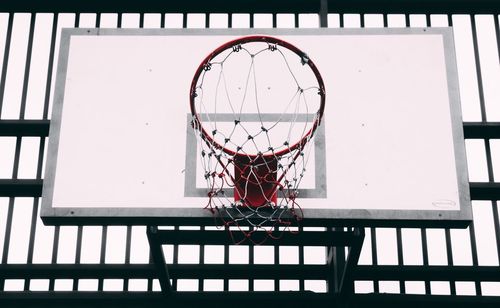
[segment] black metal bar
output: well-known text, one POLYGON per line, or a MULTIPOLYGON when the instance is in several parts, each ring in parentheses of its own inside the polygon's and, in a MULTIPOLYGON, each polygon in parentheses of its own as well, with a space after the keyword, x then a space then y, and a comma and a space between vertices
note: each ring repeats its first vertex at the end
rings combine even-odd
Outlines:
POLYGON ((11 42, 12 37, 12 33, 14 14, 10 13, 8 19, 8 25, 7 29, 5 45, 4 50, 4 55, 0 80, 0 117, 2 116, 3 104, 4 97, 5 91, 6 78, 8 67, 11 42))
MULTIPOLYGON (((51 265, 53 265, 57 263, 57 257, 59 246, 60 227, 55 225, 54 230, 53 243, 51 261, 51 265)), ((53 291, 54 290, 55 280, 50 278, 49 283, 49 291, 53 291)))
MULTIPOLYGON (((205 245, 200 245, 199 247, 200 249, 198 262, 199 264, 203 264, 205 259, 205 245)), ((199 279, 198 282, 198 289, 199 291, 203 291, 204 289, 204 281, 203 279, 199 279)), ((253 260, 253 251, 249 251, 249 259, 253 260)), ((200 226, 200 231, 204 232, 205 228, 203 225, 201 228, 200 226)), ((253 262, 249 261, 250 264, 253 262)), ((251 287, 249 290, 252 291, 251 287)), ((251 283, 250 283, 250 284, 254 285, 251 283)))
POLYGON ((464 130, 464 135, 465 139, 500 139, 500 122, 466 122, 463 124, 464 130))
POLYGON ((425 265, 400 266, 382 265, 375 266, 365 265, 359 265, 354 272, 354 278, 357 280, 370 280, 374 279, 387 280, 396 280, 419 281, 427 280, 438 281, 448 281, 452 280, 459 281, 498 281, 500 276, 500 268, 497 266, 451 266, 445 265, 441 266, 425 265))
MULTIPOLYGON (((55 46, 57 34, 58 14, 54 14, 52 27, 51 40, 49 55, 46 84, 45 89, 44 105, 43 114, 43 119, 47 119, 48 117, 51 87, 52 83, 52 77, 54 64, 55 50, 55 46)), ((48 127, 47 130, 48 133, 48 127)))
MULTIPOLYGON (((33 51, 33 40, 36 21, 36 14, 31 14, 30 22, 28 40, 28 44, 27 48, 24 75, 22 92, 21 97, 21 102, 19 119, 24 119, 25 116, 28 87, 32 55, 33 51)), ((38 213, 38 198, 34 198, 31 211, 32 211, 30 227, 30 234, 29 238, 28 247, 27 264, 32 263, 35 236, 36 228, 36 224, 38 213)), ((24 285, 24 290, 29 290, 30 284, 30 280, 26 278, 24 285)))
MULTIPOLYGON (((377 245, 376 228, 371 227, 373 228, 370 228, 371 249, 371 253, 372 265, 376 266, 378 263, 377 245)), ((378 293, 379 291, 379 281, 376 277, 373 282, 374 292, 378 293)))
POLYGON ((22 93, 21 98, 20 114, 19 118, 22 119, 25 117, 26 103, 28 87, 30 71, 32 53, 33 45, 33 41, 34 31, 36 19, 36 14, 32 13, 31 15, 29 32, 28 39, 28 43, 26 57, 25 68, 22 93))
MULTIPOLYGON (((100 259, 99 263, 102 264, 106 263, 105 262, 106 256, 106 247, 107 241, 108 227, 109 226, 105 225, 102 227, 101 234, 101 240, 100 255, 100 259)), ((103 283, 104 285, 103 279, 99 279, 98 282, 98 291, 102 291, 103 289, 103 283)))
MULTIPOLYGON (((169 264, 168 269, 169 277, 173 279, 221 279, 221 277, 228 279, 293 279, 324 280, 328 279, 328 265, 294 264, 232 264, 228 265, 222 264, 169 264)), ((162 275, 155 264, 55 264, 0 264, 0 279, 110 279, 114 278, 131 279, 144 279, 157 278, 162 275)), ((482 266, 478 267, 466 266, 453 267, 441 266, 359 266, 353 272, 352 278, 360 280, 370 280, 380 274, 380 279, 387 279, 392 280, 399 279, 422 280, 427 274, 431 278, 438 280, 445 280, 458 277, 460 280, 469 281, 476 278, 465 278, 473 273, 478 273, 477 279, 481 279, 485 281, 497 281, 500 269, 494 266, 482 266)))
MULTIPOLYGON (((108 1, 90 0, 76 0, 65 2, 29 0, 4 0, 0 5, 0 11, 11 12, 70 12, 93 13, 119 12, 124 13, 187 12, 203 13, 208 12, 219 13, 236 12, 247 13, 264 13, 269 12, 288 13, 298 11, 305 13, 315 13, 319 11, 320 1, 300 0, 271 0, 267 1, 251 0, 237 2, 226 0, 213 0, 209 2, 198 0, 190 0, 159 2, 155 0, 112 0, 108 1)), ((368 0, 328 0, 330 10, 348 13, 402 13, 406 12, 414 14, 431 13, 435 14, 442 13, 496 13, 500 11, 497 1, 493 0, 401 0, 397 1, 389 0, 372 1, 368 0)))
MULTIPOLYGON (((45 88, 44 103, 43 113, 42 117, 44 120, 48 119, 49 106, 50 98, 50 93, 52 81, 52 73, 54 60, 55 50, 55 45, 57 34, 58 14, 54 14, 52 22, 52 27, 50 39, 51 40, 49 54, 46 84, 45 88)), ((53 243, 52 258, 51 262, 55 263, 57 254, 59 233, 60 228, 57 225, 54 229, 54 234, 53 243)), ((41 166, 43 165, 43 156, 45 144, 45 138, 41 138, 40 145, 39 153, 41 153, 39 156, 39 161, 38 163, 40 168, 37 172, 37 179, 40 179, 42 170, 41 166)), ((49 291, 54 290, 55 280, 50 278, 49 283, 49 291)), ((48 133, 48 127, 47 130, 48 133)))
MULTIPOLYGON (((82 246, 83 226, 78 226, 77 229, 77 234, 75 252, 75 264, 79 265, 81 261, 82 247, 82 246)), ((76 291, 78 288, 78 281, 75 277, 73 280, 73 291, 76 291)))
POLYGON ((43 180, 37 179, 21 179, 23 180, 15 179, 0 179, 0 197, 40 197, 42 192, 42 188, 43 180))
MULTIPOLYGON (((43 179, 0 179, 0 197, 41 197, 42 193, 43 179)), ((470 192, 472 200, 500 200, 500 182, 470 182, 470 192)), ((221 242, 215 242, 222 237, 228 238, 226 232, 214 231, 206 231, 209 232, 217 232, 216 238, 212 239, 207 239, 207 244, 216 244, 221 242)), ((190 232, 197 232, 189 230, 186 240, 188 243, 197 244, 199 239, 195 238, 190 235, 190 232)), ((301 232, 299 235, 287 235, 286 238, 300 237, 301 232)), ((280 244, 286 245, 288 240, 284 239, 280 244)), ((311 239, 315 243, 319 243, 319 239, 311 239)), ((161 232, 172 232, 165 230, 161 230, 161 232)), ((303 232, 305 235, 311 232, 303 232)), ((327 236, 325 232, 321 232, 327 236)), ((339 240, 343 238, 342 236, 339 240)))
MULTIPOLYGON (((158 293, 140 292, 82 292, 75 294, 71 292, 8 292, 0 296, 0 303, 3 308, 48 307, 52 308, 67 307, 81 308, 86 307, 131 308, 137 308, 146 306, 155 307, 220 307, 226 303, 237 303, 237 307, 279 307, 285 305, 289 307, 337 307, 337 297, 332 295, 309 292, 256 292, 252 294, 245 292, 209 292, 202 294, 194 292, 183 292, 167 298, 158 293)), ((379 307, 390 308, 394 307, 459 308, 468 308, 472 306, 489 307, 497 307, 500 302, 500 296, 491 296, 479 298, 471 296, 410 295, 402 294, 358 294, 353 296, 349 307, 355 308, 362 307, 379 307)))
MULTIPOLYGON (((423 262, 422 263, 426 269, 429 265, 429 257, 427 241, 427 232, 426 234, 427 229, 426 228, 422 228, 420 229, 421 233, 422 251, 423 262)), ((426 277, 426 279, 424 279, 425 289, 425 294, 431 294, 430 283, 429 277, 426 277)))
MULTIPOLYGON (((273 245, 278 244, 281 246, 295 246, 306 242, 308 246, 349 246, 351 242, 357 238, 354 232, 350 232, 336 231, 332 232, 312 231, 304 231, 296 234, 284 233, 278 242, 272 241, 266 241, 260 245, 273 245)), ((182 230, 182 232, 171 230, 158 230, 157 238, 161 243, 166 244, 205 245, 215 245, 228 242, 228 233, 221 231, 216 231, 182 230)), ((246 241, 240 245, 255 245, 250 241, 246 241)))
POLYGON ((365 235, 364 228, 355 228, 354 231, 356 238, 352 243, 349 249, 347 260, 344 265, 344 267, 339 287, 339 293, 344 296, 349 296, 354 293, 353 278, 353 274, 358 266, 358 262, 363 244, 365 235))
MULTIPOLYGON (((403 246, 402 233, 402 229, 400 228, 396 228, 396 233, 397 249, 397 253, 398 265, 401 266, 404 264, 403 246)), ((399 282, 400 293, 406 293, 405 290, 405 282, 401 280, 399 282)))
MULTIPOLYGON (((449 227, 444 230, 445 232, 446 249, 447 255, 447 264, 448 266, 452 266, 454 265, 453 256, 452 244, 451 237, 451 233, 449 227)), ((450 283, 450 294, 452 295, 456 295, 456 285, 455 281, 451 280, 450 283)))
POLYGON ((319 11, 320 27, 323 28, 329 27, 328 26, 328 0, 320 0, 320 7, 319 11))
POLYGON ((468 185, 470 185, 471 198, 474 200, 500 200, 500 183, 498 182, 493 183, 489 182, 481 183, 483 182, 472 182, 468 185))
POLYGON ((146 232, 149 243, 151 255, 155 265, 156 271, 157 276, 160 282, 161 288, 164 295, 169 295, 172 291, 172 287, 170 282, 170 278, 169 271, 167 266, 162 248, 162 243, 158 239, 158 230, 157 226, 148 226, 146 232))
MULTIPOLYGON (((10 238, 12 227, 12 219, 14 207, 14 199, 10 197, 9 202, 8 209, 7 213, 6 226, 4 237, 2 257, 1 261, 3 264, 7 263, 8 259, 9 248, 10 242, 11 236, 10 238)), ((4 279, 0 278, 0 291, 4 291, 4 279)))
MULTIPOLYGON (((47 137, 49 134, 50 120, 0 120, 0 136, 22 136, 26 137, 30 136, 47 137)), ((500 122, 464 122, 463 125, 465 139, 500 139, 500 122)))

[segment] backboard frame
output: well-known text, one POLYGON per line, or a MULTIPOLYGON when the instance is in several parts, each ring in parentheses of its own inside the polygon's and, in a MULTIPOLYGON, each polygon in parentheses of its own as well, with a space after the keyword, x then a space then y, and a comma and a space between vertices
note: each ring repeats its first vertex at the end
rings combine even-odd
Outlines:
POLYGON ((350 29, 77 29, 69 28, 62 31, 50 131, 49 143, 44 181, 41 214, 44 223, 52 225, 73 225, 92 224, 121 225, 125 224, 136 225, 154 224, 173 225, 212 225, 214 221, 212 214, 201 205, 200 208, 141 208, 140 203, 134 208, 100 208, 52 207, 52 200, 57 162, 58 146, 69 52, 71 36, 84 35, 137 35, 141 36, 174 35, 236 35, 240 36, 260 34, 267 35, 292 35, 296 34, 333 35, 388 35, 437 34, 442 36, 444 46, 452 127, 460 201, 460 211, 388 210, 332 209, 303 209, 305 219, 300 224, 304 226, 387 226, 422 227, 426 226, 445 227, 465 227, 472 221, 472 216, 461 113, 453 35, 452 28, 350 29))

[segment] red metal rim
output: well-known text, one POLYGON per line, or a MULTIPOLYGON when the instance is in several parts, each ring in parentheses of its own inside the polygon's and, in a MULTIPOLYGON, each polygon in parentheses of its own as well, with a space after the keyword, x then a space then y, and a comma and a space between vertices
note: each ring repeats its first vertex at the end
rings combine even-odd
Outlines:
MULTIPOLYGON (((264 42, 281 46, 290 50, 296 54, 301 58, 306 54, 295 46, 283 40, 274 37, 263 35, 253 35, 239 38, 228 42, 222 45, 210 53, 200 64, 196 71, 191 84, 190 91, 190 106, 193 117, 194 125, 198 127, 205 141, 208 144, 217 148, 232 156, 244 156, 252 158, 258 157, 253 155, 238 153, 226 148, 215 141, 206 131, 202 126, 202 122, 195 106, 196 88, 197 82, 205 67, 211 60, 224 51, 238 45, 253 42, 264 42)), ((323 115, 325 104, 325 86, 321 74, 312 60, 309 58, 306 64, 309 66, 316 78, 318 83, 320 99, 320 107, 317 112, 318 116, 310 130, 299 140, 291 146, 278 152, 271 154, 262 155, 264 158, 274 156, 281 156, 304 146, 313 135, 320 123, 323 115)))

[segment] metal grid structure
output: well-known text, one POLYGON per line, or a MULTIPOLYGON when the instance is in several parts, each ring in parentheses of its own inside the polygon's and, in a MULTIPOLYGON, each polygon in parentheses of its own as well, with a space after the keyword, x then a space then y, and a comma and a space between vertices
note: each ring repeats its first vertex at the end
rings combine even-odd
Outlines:
MULTIPOLYGON (((497 201, 500 197, 500 86, 499 52, 500 48, 499 4, 492 0, 432 0, 426 1, 342 0, 208 1, 70 1, 63 3, 52 1, 17 0, 0 3, 0 53, 1 62, 0 79, 0 307, 112 306, 139 307, 146 305, 203 306, 237 305, 242 306, 268 306, 282 304, 289 306, 333 305, 359 307, 377 304, 386 306, 415 305, 460 307, 478 303, 497 307, 500 302, 500 226, 497 201), (169 244, 156 247, 150 257, 146 226, 94 226, 56 227, 44 226, 39 218, 40 199, 59 34, 62 27, 201 27, 421 27, 452 26, 455 32, 461 95, 473 206, 474 222, 465 230, 427 228, 367 228, 359 265, 347 262, 353 281, 347 288, 348 298, 332 292, 332 276, 340 262, 330 262, 334 256, 337 261, 345 260, 345 250, 332 248, 332 243, 316 234, 328 234, 342 230, 307 229, 302 231, 303 239, 293 243, 265 246, 244 246, 222 245, 200 227, 186 226, 167 227, 162 230, 150 229, 149 236, 162 235, 158 242, 169 244), (166 297, 159 291, 166 278, 153 262, 161 247, 165 253, 173 289, 179 291, 166 297)), ((343 229, 346 236, 355 232, 343 229)))

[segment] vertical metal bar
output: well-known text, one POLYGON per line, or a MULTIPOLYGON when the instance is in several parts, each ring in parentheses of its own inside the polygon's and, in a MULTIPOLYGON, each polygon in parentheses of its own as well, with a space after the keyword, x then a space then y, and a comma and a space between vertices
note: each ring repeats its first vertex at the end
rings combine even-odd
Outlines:
POLYGON ((162 12, 160 14, 160 26, 161 28, 165 28, 165 14, 166 13, 162 12))
MULTIPOLYGON (((36 14, 31 14, 29 29, 28 41, 24 74, 23 85, 21 97, 21 103, 19 115, 19 119, 24 119, 25 115, 26 105, 26 101, 29 78, 31 59, 33 47, 33 41, 34 31, 36 19, 36 14)), ((32 214, 30 226, 30 235, 28 245, 28 251, 27 262, 28 264, 32 262, 33 254, 34 238, 36 225, 37 209, 37 202, 35 199, 32 206, 32 214)), ((29 290, 30 279, 26 279, 24 283, 24 290, 29 290)))
MULTIPOLYGON (((14 198, 9 198, 8 210, 7 213, 6 222, 6 226, 4 238, 4 242, 2 258, 2 263, 5 264, 7 263, 9 250, 10 238, 12 226, 13 207, 14 205, 14 198)), ((0 291, 4 291, 4 280, 0 278, 0 291)))
MULTIPOLYGON (((372 227, 371 226, 370 231, 371 246, 372 264, 374 266, 378 265, 377 243, 376 230, 376 228, 372 227)), ((374 291, 375 293, 379 293, 379 281, 374 279, 373 283, 374 291)))
MULTIPOLYGON (((450 229, 446 227, 445 232, 446 247, 447 255, 447 260, 448 266, 453 266, 454 262, 453 259, 453 253, 451 240, 451 236, 450 229)), ((456 295, 456 283, 453 279, 450 282, 450 294, 452 295, 456 295)))
MULTIPOLYGON (((299 246, 299 254, 298 259, 299 265, 304 266, 305 266, 304 261, 304 251, 305 249, 304 244, 306 243, 300 243, 299 246)), ((302 277, 300 280, 299 278, 299 291, 304 291, 305 289, 305 281, 302 277)), ((301 227, 299 227, 299 231, 300 233, 304 232, 303 228, 301 227)))
MULTIPOLYGON (((448 266, 453 266, 454 263, 453 258, 453 253, 451 237, 451 233, 449 228, 446 228, 445 231, 446 250, 447 252, 447 260, 448 266)), ((450 281, 450 294, 452 295, 456 295, 456 282, 454 281, 450 281)), ((449 27, 453 27, 453 22, 451 14, 447 14, 447 22, 449 27)))
MULTIPOLYGON (((327 281, 327 291, 330 295, 336 292, 336 288, 337 286, 335 285, 336 281, 335 276, 336 271, 335 264, 334 259, 335 261, 335 250, 334 252, 335 247, 333 246, 329 246, 327 251, 326 260, 328 270, 327 281)), ((328 227, 326 232, 330 232, 334 230, 333 229, 328 227)))
POLYGON ((9 13, 8 20, 8 24, 5 43, 3 63, 1 75, 0 80, 0 117, 1 119, 3 103, 5 91, 6 78, 8 67, 11 42, 13 23, 14 15, 13 13, 9 13))
MULTIPOLYGON (((75 253, 75 264, 80 264, 81 259, 82 247, 83 226, 79 225, 81 226, 77 226, 76 250, 75 253)), ((80 14, 76 14, 75 19, 75 27, 80 27, 80 14)), ((74 291, 78 290, 78 279, 73 279, 73 289, 74 291)), ((96 27, 99 27, 99 24, 97 24, 97 17, 96 19, 96 27)))
POLYGON ((122 24, 122 21, 123 17, 122 13, 118 13, 117 18, 117 28, 121 28, 122 24))
MULTIPOLYGON (((204 264, 205 254, 205 245, 200 245, 199 262, 197 263, 201 264, 199 265, 204 264)), ((203 291, 204 289, 204 279, 198 279, 198 289, 199 291, 203 291)), ((204 226, 200 226, 200 230, 203 231, 205 231, 205 227, 204 226)))
MULTIPOLYGON (((495 199, 492 202, 492 207, 495 228, 495 232, 497 253, 498 258, 500 261, 500 223, 499 216, 498 203, 495 199)), ((487 155, 488 171, 489 175, 489 181, 492 182, 494 181, 493 167, 492 165, 490 144, 490 140, 488 138, 486 141, 487 147, 486 151, 487 155)), ((495 13, 494 18, 494 23, 497 45, 497 53, 499 57, 500 62, 500 30, 499 17, 495 13)))
MULTIPOLYGON (((173 264, 176 265, 178 264, 179 258, 179 248, 177 244, 173 245, 173 264)), ((177 279, 172 278, 172 282, 171 286, 173 291, 177 291, 177 279)), ((179 231, 179 227, 175 225, 174 229, 175 231, 179 231)))
MULTIPOLYGON (((82 243, 83 227, 82 226, 78 226, 77 231, 76 245, 75 258, 75 264, 79 264, 81 263, 82 243)), ((78 279, 73 279, 73 291, 79 290, 78 289, 78 279)))
POLYGON ((249 17, 250 18, 249 25, 250 28, 254 28, 254 13, 251 13, 249 17))
MULTIPOLYGON (((43 115, 43 119, 48 119, 48 114, 50 102, 50 94, 52 82, 53 67, 55 54, 55 46, 57 34, 58 14, 53 14, 53 20, 51 36, 51 40, 48 63, 47 76, 46 84, 45 89, 45 93, 43 115)), ((56 261, 57 252, 58 248, 59 232, 59 226, 54 226, 54 232, 53 245, 51 262, 53 265, 56 261)), ((50 278, 49 283, 49 291, 54 290, 54 286, 55 280, 50 278)), ((46 140, 45 138, 41 138, 40 145, 44 147, 46 140)), ((40 147, 40 153, 39 157, 43 156, 44 149, 40 147)), ((41 168, 40 168, 36 178, 41 177, 41 168)), ((39 165, 43 164, 39 159, 39 165)))
MULTIPOLYGON (((125 264, 130 264, 131 254, 131 242, 132 228, 131 226, 127 226, 126 233, 126 237, 125 256, 125 264)), ((129 287, 129 279, 125 279, 124 282, 124 288, 123 286, 124 291, 128 291, 129 287)))
MULTIPOLYGON (((101 245, 100 252, 100 259, 99 263, 101 264, 105 264, 106 252, 107 234, 107 230, 108 226, 107 225, 103 225, 105 226, 102 226, 101 245)), ((98 291, 103 291, 103 280, 104 279, 100 278, 98 280, 98 291)))
POLYGON ((428 13, 425 14, 426 20, 426 26, 429 27, 431 26, 431 15, 428 13))
MULTIPOLYGON (((273 245, 274 249, 274 264, 275 266, 279 266, 280 262, 280 247, 278 244, 274 244, 276 245, 273 245)), ((280 289, 280 285, 279 287, 280 281, 279 279, 275 279, 274 282, 274 291, 279 291, 280 289)))
POLYGON ((96 27, 99 28, 100 28, 101 20, 101 13, 96 13, 96 27))
MULTIPOLYGON (((4 65, 2 73, 0 88, 0 104, 2 104, 4 99, 5 85, 6 76, 8 63, 8 56, 10 53, 10 46, 12 35, 13 21, 14 17, 12 13, 9 13, 9 17, 7 35, 5 48, 4 65)), ((11 233, 12 225, 12 219, 15 202, 15 198, 10 196, 9 201, 9 207, 8 211, 5 235, 4 246, 4 251, 2 259, 2 263, 7 263, 8 259, 9 249, 12 232, 11 233)), ((12 179, 17 179, 18 175, 22 137, 17 137, 16 141, 14 159, 13 164, 12 179)), ((5 287, 3 279, 0 283, 1 290, 5 287)), ((2 105, 0 105, 0 117, 1 115, 1 109, 2 105)), ((23 109, 21 106, 21 112, 23 109)), ((26 287, 26 280, 25 285, 26 287)))
POLYGON ((43 119, 48 119, 48 114, 50 102, 50 93, 52 81, 52 77, 54 61, 55 50, 55 46, 57 34, 58 14, 53 14, 53 21, 51 37, 51 42, 49 54, 49 59, 48 63, 47 76, 45 91, 44 107, 43 114, 43 119))
MULTIPOLYGON (((60 228, 59 226, 55 226, 54 230, 53 245, 51 261, 52 266, 53 265, 57 263, 57 258, 59 242, 60 228)), ((55 279, 51 278, 49 281, 49 291, 53 291, 54 289, 55 279)))
POLYGON ((80 13, 78 12, 76 12, 75 15, 74 27, 77 27, 75 28, 79 27, 80 21, 80 13))
MULTIPOLYGON (((254 245, 250 245, 248 246, 249 250, 249 265, 251 265, 255 263, 255 250, 254 245)), ((254 291, 254 279, 249 279, 249 291, 254 291)), ((250 227, 250 231, 252 231, 254 227, 250 227)))
POLYGON ((25 115, 26 105, 27 94, 28 88, 31 61, 33 46, 33 41, 34 31, 36 19, 36 14, 32 13, 31 15, 28 42, 26 57, 24 76, 22 94, 21 100, 20 115, 19 119, 24 119, 25 115))
POLYGON ((482 122, 487 122, 487 116, 485 103, 483 87, 482 72, 480 60, 479 55, 479 51, 476 25, 475 16, 476 15, 472 14, 470 15, 471 21, 472 35, 474 51, 474 55, 476 68, 476 73, 478 85, 478 91, 480 103, 481 117, 482 122))
MULTIPOLYGON (((421 233, 422 249, 423 263, 423 267, 429 267, 428 252, 427 237, 426 230, 425 228, 420 228, 421 233)), ((430 294, 431 294, 430 282, 429 280, 425 280, 425 294, 429 295, 430 294)))
MULTIPOLYGON (((397 251, 398 263, 399 266, 403 266, 404 264, 403 251, 402 231, 402 230, 400 227, 396 228, 397 251)), ((399 281, 400 293, 406 293, 405 282, 406 281, 401 280, 399 281)))
POLYGON ((273 13, 272 16, 272 28, 276 28, 277 26, 277 13, 273 13))
POLYGON ((320 9, 319 16, 320 26, 321 28, 325 28, 328 27, 328 0, 320 0, 320 9))
MULTIPOLYGON (((475 64, 476 66, 476 74, 478 85, 478 91, 480 103, 481 116, 481 120, 483 123, 487 122, 487 116, 483 88, 482 72, 480 60, 479 55, 479 51, 475 15, 471 13, 470 17, 473 43, 475 64)), ((478 258, 476 238, 475 231, 474 220, 469 227, 472 252, 472 256, 473 266, 478 266, 478 258)), ((481 296, 482 292, 481 285, 480 281, 475 280, 476 294, 481 296)), ((485 144, 486 147, 486 141, 485 144)))
POLYGON ((143 28, 144 24, 144 13, 140 13, 139 16, 139 28, 143 28))

